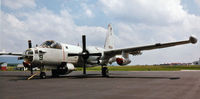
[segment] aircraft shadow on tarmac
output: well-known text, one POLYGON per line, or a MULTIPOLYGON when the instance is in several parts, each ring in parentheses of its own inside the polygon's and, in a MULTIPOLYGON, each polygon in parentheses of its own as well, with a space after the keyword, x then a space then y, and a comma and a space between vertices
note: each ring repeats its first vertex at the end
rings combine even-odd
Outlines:
MULTIPOLYGON (((130 76, 122 74, 114 74, 113 76, 111 73, 109 77, 103 77, 99 74, 87 74, 85 75, 74 75, 60 76, 56 78, 55 77, 47 76, 46 80, 47 79, 67 79, 65 78, 72 79, 81 79, 100 78, 112 79, 116 78, 125 79, 123 78, 136 79, 165 79, 176 80, 181 78, 179 77, 169 77, 163 76, 165 77, 159 76, 130 76)), ((5 78, 3 77, 8 78, 6 77, 10 78, 10 81, 25 80, 26 80, 31 76, 29 75, 0 75, 0 79, 1 77, 5 78)), ((43 80, 45 79, 40 79, 40 78, 38 75, 34 77, 30 80, 43 80)))
MULTIPOLYGON (((119 73, 119 75, 111 75, 108 77, 102 77, 101 75, 97 74, 89 74, 85 75, 79 75, 67 76, 67 78, 73 79, 77 79, 84 78, 82 79, 87 78, 106 78, 110 79, 115 78, 121 78, 119 79, 128 78, 133 79, 137 78, 142 79, 170 79, 171 80, 180 79, 180 77, 156 77, 150 76, 146 77, 142 76, 126 76, 122 75, 122 77, 119 73)), ((66 76, 65 77, 66 79, 66 76)))

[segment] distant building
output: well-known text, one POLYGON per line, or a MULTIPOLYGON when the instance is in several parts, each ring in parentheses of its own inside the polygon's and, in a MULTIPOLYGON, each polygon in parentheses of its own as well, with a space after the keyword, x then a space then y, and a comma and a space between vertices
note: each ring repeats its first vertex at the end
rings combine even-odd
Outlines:
POLYGON ((0 68, 0 70, 6 71, 7 69, 7 63, 1 63, 0 68))
POLYGON ((174 65, 178 66, 187 65, 192 65, 192 63, 166 63, 162 64, 159 65, 163 65, 170 66, 176 66, 174 65))
POLYGON ((193 64, 194 65, 200 65, 200 57, 198 61, 194 61, 193 64))

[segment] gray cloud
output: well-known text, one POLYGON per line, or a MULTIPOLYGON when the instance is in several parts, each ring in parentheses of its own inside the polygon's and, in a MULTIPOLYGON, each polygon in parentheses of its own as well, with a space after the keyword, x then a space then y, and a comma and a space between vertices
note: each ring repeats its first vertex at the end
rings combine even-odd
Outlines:
POLYGON ((160 25, 164 25, 172 23, 177 23, 182 21, 186 15, 187 13, 185 12, 180 4, 181 3, 180 0, 159 0, 155 2, 154 0, 125 0, 121 1, 113 0, 106 1, 108 0, 100 0, 100 3, 104 6, 102 7, 104 10, 105 14, 109 15, 109 16, 114 18, 118 20, 135 23, 143 23, 147 24, 147 23, 152 25, 156 24, 160 25))
POLYGON ((1 24, 3 25, 2 29, 1 40, 1 44, 0 49, 7 49, 11 51, 22 51, 27 48, 27 40, 31 39, 32 40, 34 44, 39 44, 46 40, 52 39, 61 42, 74 44, 81 43, 81 36, 82 34, 86 34, 88 38, 88 44, 91 45, 96 44, 98 45, 103 43, 104 42, 100 40, 105 38, 106 29, 102 28, 103 27, 87 26, 78 26, 73 22, 72 17, 68 12, 67 10, 62 10, 59 15, 57 15, 50 11, 44 8, 36 12, 24 13, 20 13, 20 17, 14 14, 4 13, 6 12, 1 12, 2 18, 1 24), (25 18, 22 20, 19 18, 21 17, 25 18), (91 43, 94 42, 96 43, 91 43))

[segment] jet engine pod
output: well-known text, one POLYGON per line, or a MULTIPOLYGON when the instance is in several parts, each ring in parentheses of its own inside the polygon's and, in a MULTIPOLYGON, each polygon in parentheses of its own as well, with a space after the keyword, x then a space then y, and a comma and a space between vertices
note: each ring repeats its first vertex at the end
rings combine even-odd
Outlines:
POLYGON ((132 61, 130 59, 126 59, 122 57, 117 57, 116 60, 117 64, 120 65, 126 65, 130 63, 132 61))

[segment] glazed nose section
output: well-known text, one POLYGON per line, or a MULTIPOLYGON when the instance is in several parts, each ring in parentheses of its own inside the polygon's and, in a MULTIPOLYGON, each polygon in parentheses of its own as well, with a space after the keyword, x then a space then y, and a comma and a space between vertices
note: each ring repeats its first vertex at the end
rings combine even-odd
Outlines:
POLYGON ((30 63, 33 61, 33 55, 34 53, 32 49, 27 49, 24 54, 24 58, 25 62, 30 63))

